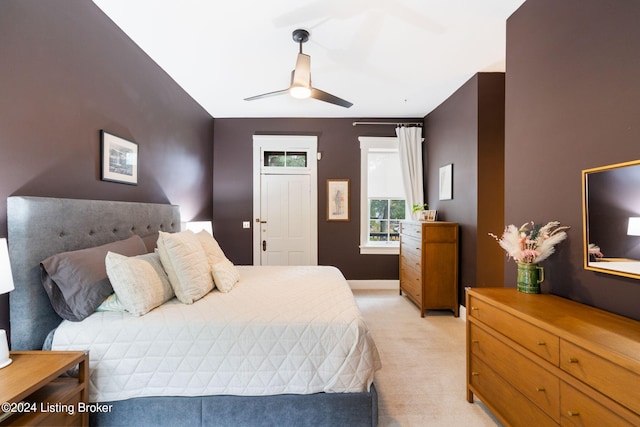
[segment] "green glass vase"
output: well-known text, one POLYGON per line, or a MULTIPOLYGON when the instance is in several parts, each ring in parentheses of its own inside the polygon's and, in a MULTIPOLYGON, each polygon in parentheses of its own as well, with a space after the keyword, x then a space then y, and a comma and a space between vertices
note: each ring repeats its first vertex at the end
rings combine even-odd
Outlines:
POLYGON ((540 285, 544 280, 544 269, 536 264, 524 263, 517 263, 517 290, 524 293, 539 294, 540 292, 540 285))

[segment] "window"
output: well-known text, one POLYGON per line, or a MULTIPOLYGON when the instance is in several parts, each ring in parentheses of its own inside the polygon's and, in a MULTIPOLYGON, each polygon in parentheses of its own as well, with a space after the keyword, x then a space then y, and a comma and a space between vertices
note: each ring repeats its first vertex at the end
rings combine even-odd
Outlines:
POLYGON ((399 220, 405 219, 405 200, 391 199, 369 198, 369 242, 384 242, 399 241, 399 220))
POLYGON ((264 161, 263 166, 268 167, 300 167, 305 168, 307 165, 307 152, 273 151, 264 151, 264 161))
POLYGON ((397 138, 360 137, 361 155, 361 233, 360 253, 365 254, 399 254, 399 221, 406 218, 407 210, 399 158, 397 138))

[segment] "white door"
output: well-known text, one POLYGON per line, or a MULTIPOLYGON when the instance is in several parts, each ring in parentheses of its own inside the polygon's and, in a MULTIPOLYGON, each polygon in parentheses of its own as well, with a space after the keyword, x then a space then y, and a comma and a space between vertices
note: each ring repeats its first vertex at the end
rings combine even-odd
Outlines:
POLYGON ((255 265, 318 265, 317 247, 317 136, 271 135, 253 135, 253 178, 254 200, 253 259, 255 265))
POLYGON ((311 255, 310 222, 310 175, 262 175, 260 227, 261 227, 261 265, 312 265, 311 255))

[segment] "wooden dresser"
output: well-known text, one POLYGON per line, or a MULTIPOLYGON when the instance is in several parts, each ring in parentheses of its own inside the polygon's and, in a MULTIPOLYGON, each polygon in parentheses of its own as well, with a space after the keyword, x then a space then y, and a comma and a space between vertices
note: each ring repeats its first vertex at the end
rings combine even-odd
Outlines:
POLYGON ((457 318, 459 312, 458 295, 458 224, 449 222, 430 222, 402 221, 400 228, 400 295, 403 291, 420 309, 422 318, 426 309, 451 309, 457 318))
POLYGON ((640 322, 619 316, 553 295, 519 293, 515 289, 499 288, 469 289, 466 297, 467 319, 467 401, 473 402, 474 394, 507 426, 640 426, 640 322))

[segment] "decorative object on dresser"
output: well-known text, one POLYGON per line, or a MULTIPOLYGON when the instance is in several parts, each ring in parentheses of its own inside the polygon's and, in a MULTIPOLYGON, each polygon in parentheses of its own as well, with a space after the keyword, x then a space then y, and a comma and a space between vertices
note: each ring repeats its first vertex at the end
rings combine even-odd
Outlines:
POLYGON ((640 322, 610 313, 556 296, 547 294, 535 295, 521 293, 511 288, 468 289, 466 297, 467 317, 467 400, 472 404, 475 395, 507 426, 636 426, 640 423, 640 322))
POLYGON ((92 408, 88 405, 89 363, 88 354, 80 351, 20 351, 11 353, 15 363, 0 372, 0 402, 4 402, 0 415, 0 426, 28 426, 32 425, 55 426, 89 426, 88 414, 92 408), (69 376, 65 374, 77 367, 77 376, 69 376))
POLYGON ((426 203, 420 203, 412 205, 412 217, 414 220, 418 220, 423 221, 427 220, 428 212, 428 204, 426 203))
POLYGON ((458 300, 458 224, 449 222, 429 222, 401 221, 400 230, 400 295, 404 292, 420 309, 422 318, 427 309, 433 310, 444 309, 452 310, 457 318, 459 313, 458 300))
POLYGON ((569 226, 560 226, 560 222, 552 221, 543 226, 532 222, 525 223, 520 228, 510 225, 505 228, 503 234, 499 239, 494 233, 489 233, 507 253, 508 257, 514 259, 518 265, 517 286, 518 291, 526 293, 540 293, 540 285, 544 280, 544 268, 537 265, 555 252, 555 245, 567 238, 566 230, 569 226))

